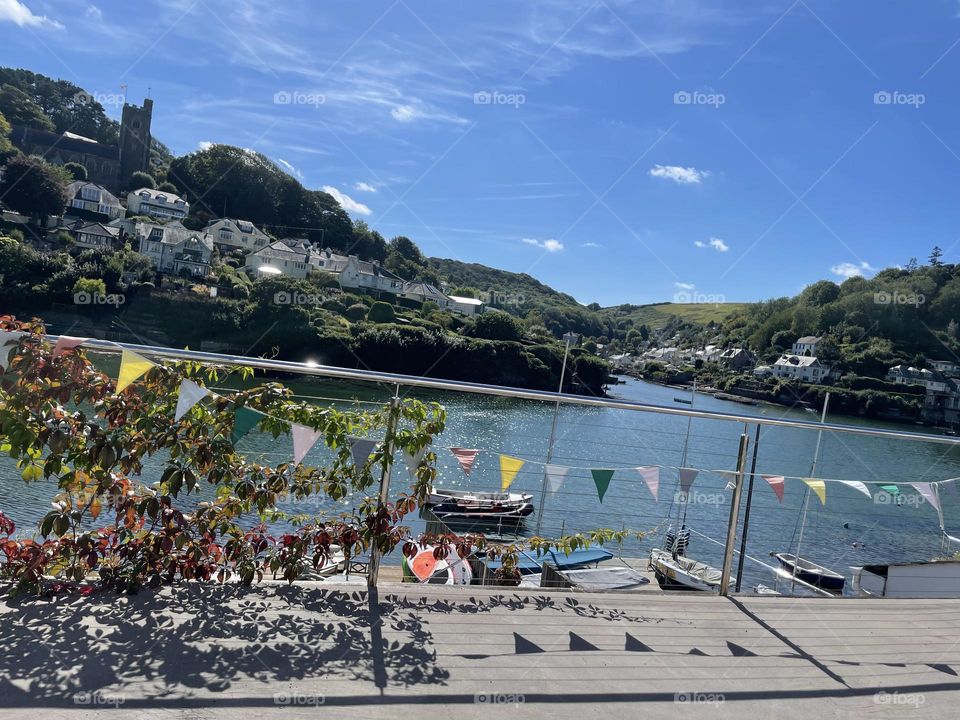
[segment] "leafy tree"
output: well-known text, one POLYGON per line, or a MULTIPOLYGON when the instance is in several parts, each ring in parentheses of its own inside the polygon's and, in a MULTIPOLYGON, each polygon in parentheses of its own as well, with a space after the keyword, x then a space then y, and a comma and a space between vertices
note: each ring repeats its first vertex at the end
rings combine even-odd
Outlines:
POLYGON ((19 153, 18 150, 14 147, 10 139, 12 128, 5 116, 0 111, 0 166, 6 163, 9 158, 19 153))
POLYGON ((930 266, 938 268, 943 266, 942 258, 943 252, 939 246, 934 246, 929 257, 929 262, 930 266))
POLYGON ((79 163, 73 162, 68 162, 63 165, 63 169, 69 173, 73 181, 86 181, 88 178, 88 173, 86 167, 79 163))
POLYGON ((378 301, 373 303, 367 314, 367 320, 376 323, 392 323, 395 318, 395 314, 393 306, 385 302, 378 301))
POLYGON ((506 313, 495 311, 490 311, 480 315, 474 319, 470 332, 473 337, 495 340, 520 340, 523 335, 523 326, 520 321, 506 313))
POLYGON ((0 200, 15 210, 30 216, 37 221, 48 215, 62 215, 68 201, 67 187, 69 178, 62 168, 57 168, 34 156, 19 156, 10 160, 6 166, 3 178, 0 182, 0 200))
POLYGON ((107 292, 107 288, 104 280, 97 278, 92 278, 80 277, 73 286, 73 295, 84 294, 90 297, 100 297, 105 296, 107 292))
POLYGON ((171 182, 165 181, 156 186, 158 190, 175 194, 179 193, 178 187, 171 182))
POLYGON ((0 89, 0 111, 12 125, 20 125, 32 128, 51 132, 55 130, 55 124, 44 112, 42 108, 33 101, 28 94, 9 84, 1 84, 0 89))
POLYGON ((130 190, 136 190, 141 188, 156 189, 156 182, 153 176, 143 171, 137 171, 132 173, 127 183, 127 188, 130 190))
POLYGON ((840 294, 840 287, 834 282, 827 280, 823 280, 812 284, 806 287, 801 294, 799 300, 803 304, 817 306, 821 306, 834 301, 840 294))

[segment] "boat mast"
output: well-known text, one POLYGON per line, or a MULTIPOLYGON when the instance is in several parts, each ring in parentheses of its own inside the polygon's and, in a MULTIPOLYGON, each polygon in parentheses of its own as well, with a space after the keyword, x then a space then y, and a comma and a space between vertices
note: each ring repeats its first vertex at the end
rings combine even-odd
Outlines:
MULTIPOLYGON (((791 592, 793 591, 800 559, 800 553, 804 530, 810 498, 811 490, 808 485, 805 494, 804 506, 800 526, 796 552, 794 558, 794 565, 791 584, 791 592)), ((814 478, 821 448, 823 429, 818 431, 817 440, 809 477, 814 478)), ((821 424, 825 424, 830 398, 829 390, 825 395, 821 418, 821 424)))

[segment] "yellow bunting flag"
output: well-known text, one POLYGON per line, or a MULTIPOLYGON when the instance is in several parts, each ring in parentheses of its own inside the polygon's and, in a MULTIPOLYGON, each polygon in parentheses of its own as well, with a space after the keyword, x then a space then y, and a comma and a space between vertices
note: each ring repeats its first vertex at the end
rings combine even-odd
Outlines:
POLYGON ((123 350, 122 355, 120 368, 116 391, 120 392, 143 375, 156 364, 139 355, 131 351, 123 350))
POLYGON ((825 505, 826 487, 824 481, 810 478, 806 478, 802 480, 818 497, 822 505, 825 505))
POLYGON ((511 485, 520 469, 524 465, 524 461, 519 459, 504 455, 500 455, 499 460, 502 482, 502 491, 505 492, 511 485))

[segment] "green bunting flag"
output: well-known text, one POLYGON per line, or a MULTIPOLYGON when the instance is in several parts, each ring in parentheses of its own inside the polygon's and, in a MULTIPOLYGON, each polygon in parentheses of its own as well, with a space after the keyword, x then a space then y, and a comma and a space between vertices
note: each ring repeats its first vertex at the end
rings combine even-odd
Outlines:
POLYGON ((601 504, 615 471, 610 469, 592 469, 591 473, 597 489, 601 504))
POLYGON ((231 442, 235 445, 253 429, 257 426, 263 416, 261 413, 245 407, 240 407, 235 414, 234 425, 231 435, 231 442))
POLYGON ((879 488, 884 491, 891 495, 895 496, 900 494, 900 490, 898 486, 894 484, 890 484, 886 485, 880 485, 879 488))

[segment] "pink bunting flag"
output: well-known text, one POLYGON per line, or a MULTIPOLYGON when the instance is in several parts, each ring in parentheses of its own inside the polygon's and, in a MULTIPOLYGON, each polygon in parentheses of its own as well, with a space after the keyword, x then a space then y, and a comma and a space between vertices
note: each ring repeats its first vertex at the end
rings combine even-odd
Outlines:
POLYGON ((465 475, 469 476, 475 462, 479 449, 451 448, 451 452, 453 453, 461 467, 465 475))
POLYGON ((66 336, 59 336, 53 351, 53 357, 57 357, 67 350, 75 348, 88 340, 90 338, 85 338, 66 336))
POLYGON ((654 466, 638 467, 637 471, 653 496, 656 502, 658 502, 659 479, 660 473, 659 467, 654 466))
POLYGON ((918 491, 930 505, 934 507, 939 514, 941 512, 941 508, 939 500, 930 483, 910 483, 910 485, 918 491))
POLYGON ((782 503, 784 494, 785 479, 784 476, 762 476, 765 481, 769 484, 775 493, 780 503, 782 503))
POLYGON ((681 468, 679 471, 679 481, 680 491, 685 495, 687 495, 695 480, 699 472, 698 470, 689 468, 681 468))
POLYGON ((323 433, 323 431, 319 431, 306 426, 294 423, 291 427, 291 433, 293 441, 293 454, 294 464, 300 464, 306 455, 312 448, 323 433))

